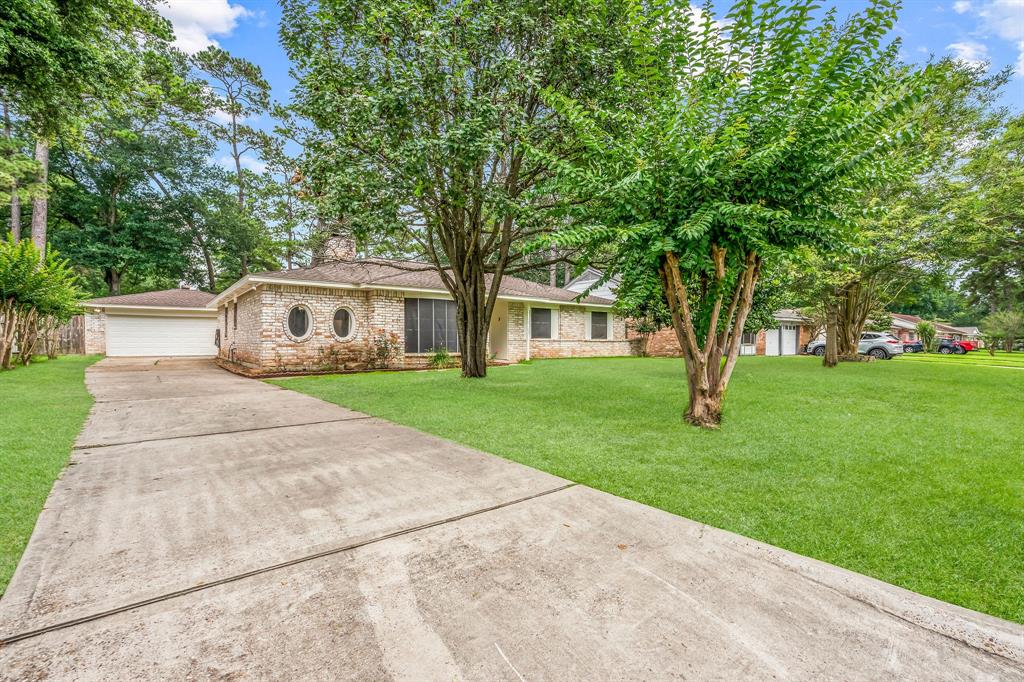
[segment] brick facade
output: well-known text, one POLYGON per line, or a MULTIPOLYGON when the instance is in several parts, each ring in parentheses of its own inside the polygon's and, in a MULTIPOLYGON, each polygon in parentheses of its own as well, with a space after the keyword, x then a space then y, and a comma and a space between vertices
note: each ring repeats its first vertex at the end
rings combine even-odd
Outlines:
POLYGON ((106 354, 106 316, 105 312, 99 311, 94 312, 85 313, 85 354, 106 354))
MULTIPOLYGON (((227 301, 217 309, 221 343, 217 359, 227 368, 250 375, 331 371, 354 371, 370 369, 374 346, 373 337, 382 333, 391 335, 399 344, 390 368, 415 368, 428 366, 429 354, 404 354, 404 324, 405 296, 403 292, 366 289, 350 290, 310 286, 272 284, 259 287, 227 301), (293 338, 287 330, 287 315, 295 305, 303 305, 311 313, 312 330, 302 339, 293 338), (352 313, 354 328, 348 338, 340 339, 333 333, 334 312, 343 306, 352 313)), ((586 307, 570 305, 551 306, 558 310, 558 338, 549 340, 527 339, 528 304, 511 300, 508 304, 507 359, 513 362, 528 358, 617 356, 633 354, 635 343, 626 338, 625 318, 612 315, 610 340, 591 340, 586 338, 586 307)))

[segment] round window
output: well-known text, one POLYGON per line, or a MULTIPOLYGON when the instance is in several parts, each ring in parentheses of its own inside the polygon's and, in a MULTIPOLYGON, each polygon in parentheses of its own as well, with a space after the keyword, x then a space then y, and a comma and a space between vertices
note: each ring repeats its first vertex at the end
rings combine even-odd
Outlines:
POLYGON ((343 340, 349 338, 352 334, 354 330, 354 323, 352 311, 347 308, 340 308, 335 311, 333 318, 333 330, 336 337, 343 340))
POLYGON ((292 308, 288 314, 286 324, 287 330, 292 337, 299 340, 303 339, 308 335, 311 330, 311 316, 309 310, 304 306, 299 305, 292 308))

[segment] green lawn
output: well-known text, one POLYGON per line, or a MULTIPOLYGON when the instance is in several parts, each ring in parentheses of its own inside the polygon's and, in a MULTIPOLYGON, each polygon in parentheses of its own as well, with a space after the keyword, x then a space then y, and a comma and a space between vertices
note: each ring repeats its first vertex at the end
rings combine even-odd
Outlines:
POLYGON ((1003 351, 997 351, 992 355, 986 350, 968 352, 963 355, 945 355, 934 353, 925 354, 919 353, 906 354, 902 357, 915 362, 936 363, 946 363, 951 365, 972 366, 991 366, 1024 368, 1024 352, 1007 353, 1003 351))
POLYGON ((930 596, 1024 623, 1024 371, 903 361, 846 364, 826 371, 815 358, 744 357, 739 361, 729 393, 723 428, 713 433, 682 425, 685 390, 681 360, 637 358, 547 361, 490 369, 487 380, 465 380, 455 371, 362 374, 283 379, 274 383, 426 431, 619 495, 876 577, 930 596))
POLYGON ((99 356, 68 356, 49 361, 45 360, 0 373, 0 514, 0 595, 5 590, 33 530, 37 518, 55 480, 67 462, 74 441, 92 405, 92 399, 84 386, 84 369, 97 360, 99 356))

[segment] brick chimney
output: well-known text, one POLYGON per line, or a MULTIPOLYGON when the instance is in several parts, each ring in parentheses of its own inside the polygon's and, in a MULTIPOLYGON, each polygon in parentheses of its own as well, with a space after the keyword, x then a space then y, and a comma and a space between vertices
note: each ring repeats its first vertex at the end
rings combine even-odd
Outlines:
POLYGON ((339 261, 350 261, 356 259, 356 244, 354 239, 350 234, 339 232, 333 232, 324 239, 320 252, 317 256, 316 260, 317 264, 339 261))

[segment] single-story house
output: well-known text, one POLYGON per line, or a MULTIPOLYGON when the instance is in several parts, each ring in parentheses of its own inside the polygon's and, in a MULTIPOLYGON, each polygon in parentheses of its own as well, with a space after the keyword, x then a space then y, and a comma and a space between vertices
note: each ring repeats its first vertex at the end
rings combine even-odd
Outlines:
POLYGON ((215 338, 217 326, 216 312, 207 306, 215 298, 213 294, 185 288, 132 294, 111 296, 93 299, 85 303, 85 352, 91 354, 105 354, 109 356, 181 356, 214 357, 217 353, 215 338))
MULTIPOLYGON (((812 339, 813 328, 808 320, 795 309, 781 309, 774 314, 777 326, 754 333, 744 333, 740 353, 744 355, 795 355, 800 353, 812 339)), ((615 291, 619 283, 619 279, 613 276, 607 282, 596 285, 604 276, 602 272, 592 267, 587 267, 583 272, 567 284, 565 288, 581 293, 595 294, 614 301, 616 297, 615 291)), ((669 357, 677 357, 681 355, 681 350, 673 328, 661 329, 649 337, 647 344, 647 354, 652 356, 669 357)), ((630 331, 631 338, 637 336, 630 331)))
MULTIPOLYGON (((221 366, 243 374, 257 375, 328 370, 362 370, 374 366, 371 357, 382 335, 398 345, 389 367, 404 368, 424 367, 435 349, 446 348, 453 356, 459 354, 454 302, 431 265, 417 262, 356 258, 354 240, 337 234, 327 240, 316 266, 246 275, 206 304, 216 316, 217 358, 221 366)), ((497 362, 514 362, 531 358, 621 356, 631 354, 632 343, 626 336, 625 319, 612 311, 613 301, 594 296, 580 298, 576 292, 507 276, 502 280, 489 331, 488 356, 497 362)))
MULTIPOLYGON (((904 342, 918 340, 917 324, 925 320, 917 316, 897 313, 893 313, 890 333, 904 342)), ((947 338, 955 340, 966 340, 981 343, 982 335, 978 327, 958 327, 937 322, 933 322, 936 329, 936 337, 941 338, 947 338)))
MULTIPOLYGON (((776 325, 769 329, 763 329, 757 332, 746 332, 742 334, 740 355, 780 356, 800 354, 812 339, 813 327, 808 319, 793 309, 781 309, 774 314, 776 325)), ((652 335, 648 341, 647 348, 647 355, 662 357, 676 357, 682 354, 674 329, 670 327, 659 331, 652 335)))

